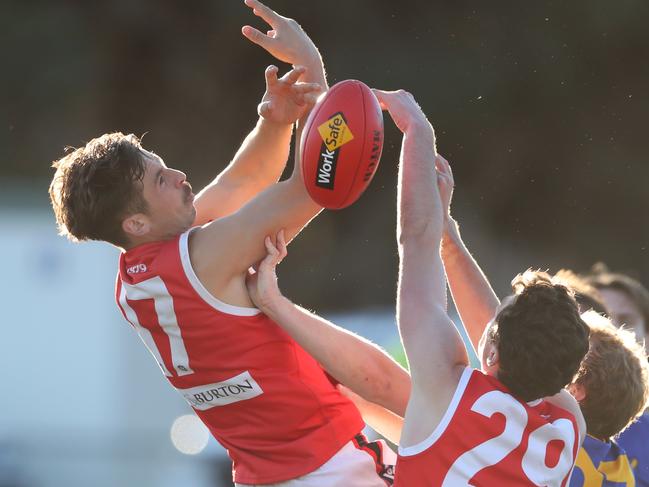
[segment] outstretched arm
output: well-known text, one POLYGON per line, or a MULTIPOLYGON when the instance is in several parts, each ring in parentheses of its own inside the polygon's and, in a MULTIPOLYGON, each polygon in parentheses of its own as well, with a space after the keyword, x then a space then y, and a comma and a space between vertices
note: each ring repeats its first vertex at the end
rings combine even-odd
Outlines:
POLYGON ((468 364, 467 353, 460 336, 446 312, 446 281, 440 253, 440 242, 443 230, 442 205, 437 185, 435 135, 432 127, 412 96, 405 91, 387 92, 374 90, 384 109, 388 110, 397 127, 404 133, 400 161, 398 191, 398 226, 397 230, 400 265, 397 305, 397 318, 412 377, 412 392, 407 408, 405 425, 401 443, 409 446, 425 439, 438 424, 449 404, 463 370, 468 364))
POLYGON ((195 226, 232 213, 240 208, 253 197, 278 180, 284 169, 288 156, 293 124, 305 111, 295 112, 306 103, 313 103, 312 97, 316 90, 326 90, 326 80, 321 56, 312 41, 294 20, 283 17, 256 0, 247 0, 246 5, 253 9, 253 13, 268 23, 272 29, 266 35, 246 25, 242 30, 245 37, 264 48, 277 59, 293 65, 295 77, 288 75, 297 92, 293 98, 289 98, 286 91, 282 92, 282 81, 286 81, 287 76, 277 80, 277 68, 271 65, 266 71, 266 93, 258 108, 260 117, 256 126, 246 138, 230 164, 205 188, 198 194, 195 203, 197 211, 195 226))
POLYGON ((330 375, 360 396, 371 402, 376 403, 395 412, 400 415, 404 414, 410 390, 410 378, 407 372, 400 366, 382 349, 362 337, 340 327, 294 304, 280 293, 275 272, 276 266, 286 254, 286 242, 281 231, 277 237, 277 246, 266 236, 265 244, 268 254, 259 264, 257 273, 249 275, 247 282, 249 293, 256 306, 288 332, 309 354, 313 356, 330 375))
POLYGON ((214 180, 198 194, 195 201, 196 213, 195 225, 201 225, 236 211, 252 198, 269 186, 278 181, 284 169, 288 156, 293 123, 314 104, 321 87, 314 83, 299 83, 298 79, 305 73, 305 67, 298 66, 278 79, 276 66, 269 66, 265 71, 266 91, 258 108, 260 117, 255 128, 246 138, 232 161, 214 180))
POLYGON ((441 253, 450 290, 461 320, 466 328, 472 344, 476 350, 486 324, 493 318, 497 308, 500 303, 488 280, 462 240, 457 222, 451 216, 450 207, 454 185, 452 170, 447 160, 438 154, 436 163, 438 188, 441 196, 444 219, 444 229, 441 253))
MULTIPOLYGON (((199 279, 216 297, 232 304, 251 305, 245 289, 244 278, 247 268, 262 259, 266 253, 263 244, 264 235, 274 235, 282 228, 286 229, 287 240, 291 239, 322 209, 310 199, 303 183, 299 165, 301 128, 298 127, 295 146, 296 162, 291 176, 288 180, 272 184, 234 212, 207 225, 192 234, 190 245, 190 256, 199 279)), ((295 21, 282 17, 256 0, 247 0, 246 4, 273 28, 266 35, 248 26, 243 28, 244 35, 283 61, 294 63, 301 62, 306 68, 302 75, 305 82, 318 82, 321 86, 326 83, 319 53, 309 38, 295 21)), ((305 110, 299 117, 307 115, 305 110)))
POLYGON ((246 5, 253 9, 253 13, 262 19, 270 26, 270 30, 265 34, 254 28, 247 25, 242 28, 242 34, 252 42, 260 46, 277 59, 288 64, 305 66, 307 70, 302 81, 316 83, 321 85, 326 91, 327 87, 326 76, 321 56, 317 48, 297 22, 293 19, 281 16, 257 0, 245 0, 246 5))

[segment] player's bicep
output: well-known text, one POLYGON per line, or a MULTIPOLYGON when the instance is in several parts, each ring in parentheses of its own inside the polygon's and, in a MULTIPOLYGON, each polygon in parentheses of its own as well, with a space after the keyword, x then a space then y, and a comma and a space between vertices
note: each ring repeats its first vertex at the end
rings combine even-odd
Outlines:
POLYGON ((447 316, 443 309, 433 303, 425 303, 423 299, 405 299, 401 301, 398 317, 399 326, 411 373, 414 379, 429 378, 428 383, 432 384, 436 381, 442 379, 442 375, 447 374, 458 365, 463 367, 468 365, 468 358, 463 341, 451 319, 447 316))
POLYGON ((194 226, 204 225, 209 222, 229 215, 237 211, 254 197, 261 190, 261 186, 254 180, 236 180, 224 176, 217 179, 201 191, 195 199, 196 217, 194 222, 194 226))
POLYGON ((266 252, 263 241, 267 235, 274 239, 278 231, 285 228, 289 239, 321 209, 311 201, 301 183, 293 179, 272 185, 233 214, 207 224, 195 236, 192 243, 192 254, 194 263, 208 272, 218 273, 221 278, 226 280, 238 275, 265 256, 266 252))

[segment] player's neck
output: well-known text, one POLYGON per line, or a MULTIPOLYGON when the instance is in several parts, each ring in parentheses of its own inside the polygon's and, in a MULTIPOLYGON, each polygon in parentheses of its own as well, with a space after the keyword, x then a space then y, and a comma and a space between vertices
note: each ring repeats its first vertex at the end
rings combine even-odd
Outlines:
POLYGON ((175 238, 179 234, 169 235, 159 235, 151 233, 143 236, 135 236, 130 238, 128 244, 124 246, 123 250, 127 252, 143 245, 168 240, 175 238))

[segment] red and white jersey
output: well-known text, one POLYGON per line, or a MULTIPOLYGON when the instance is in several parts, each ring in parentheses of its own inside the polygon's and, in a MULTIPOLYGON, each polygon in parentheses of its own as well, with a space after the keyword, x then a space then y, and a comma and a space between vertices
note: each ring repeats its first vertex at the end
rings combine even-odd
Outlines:
POLYGON ((526 403, 514 398, 502 383, 478 370, 466 368, 444 417, 430 436, 419 444, 399 449, 394 487, 446 487, 543 486, 562 487, 566 485, 573 467, 579 446, 579 433, 576 420, 571 413, 542 400, 526 403))
POLYGON ((304 475, 320 467, 361 430, 364 424, 356 407, 336 389, 317 362, 275 323, 256 309, 228 305, 213 297, 201 284, 193 270, 189 258, 188 237, 191 230, 171 240, 140 245, 120 255, 116 292, 118 304, 126 319, 132 324, 170 382, 187 400, 218 441, 228 450, 233 463, 235 482, 244 484, 275 483, 304 475))

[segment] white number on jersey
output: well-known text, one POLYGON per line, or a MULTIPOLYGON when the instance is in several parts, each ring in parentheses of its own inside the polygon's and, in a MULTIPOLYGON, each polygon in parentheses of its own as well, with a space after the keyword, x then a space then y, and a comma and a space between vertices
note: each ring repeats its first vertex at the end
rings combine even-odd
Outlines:
POLYGON ((134 326, 141 338, 156 360, 165 376, 170 377, 173 375, 167 368, 149 330, 141 326, 135 312, 126 300, 140 300, 153 299, 155 311, 161 328, 169 340, 173 367, 179 376, 192 374, 193 370, 189 366, 189 360, 177 321, 173 305, 173 299, 160 276, 156 276, 134 285, 127 284, 122 281, 119 302, 129 322, 134 326))
MULTIPOLYGON (((496 412, 505 416, 505 428, 503 433, 480 444, 458 457, 445 476, 442 487, 471 487, 466 479, 471 479, 480 471, 501 461, 520 445, 528 422, 528 416, 524 407, 511 396, 499 391, 491 391, 478 398, 472 406, 471 410, 487 417, 492 417, 496 412)), ((526 450, 522 460, 522 469, 526 476, 538 486, 560 486, 573 466, 573 451, 575 436, 572 424, 568 419, 559 419, 551 423, 542 426, 530 433, 526 450), (550 468, 545 465, 545 458, 548 444, 555 439, 563 442, 563 447, 557 464, 550 468)))

